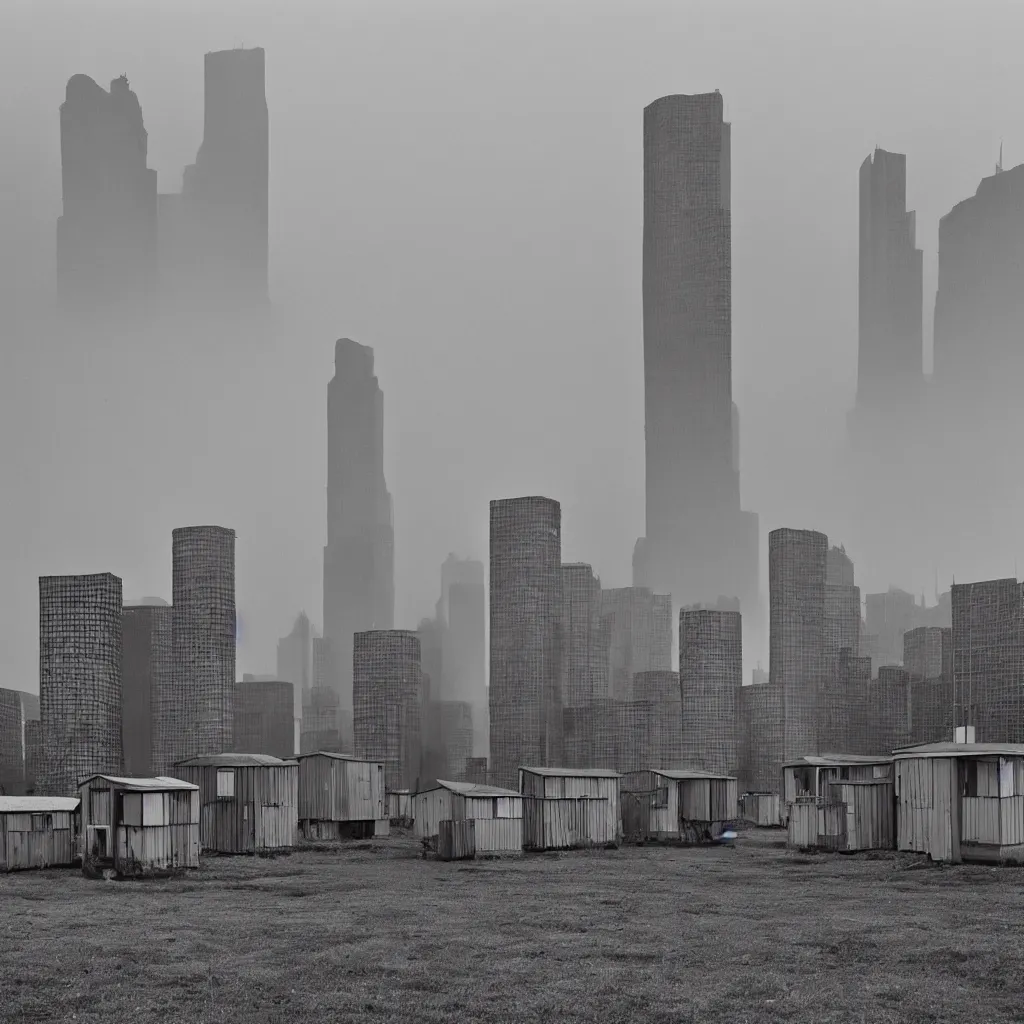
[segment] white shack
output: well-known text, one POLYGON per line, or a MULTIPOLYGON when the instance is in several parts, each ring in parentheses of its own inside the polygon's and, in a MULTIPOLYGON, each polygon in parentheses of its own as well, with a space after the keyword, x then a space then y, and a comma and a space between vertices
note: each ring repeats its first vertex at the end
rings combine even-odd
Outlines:
POLYGON ((170 777, 130 778, 96 774, 80 782, 80 840, 83 862, 98 868, 112 867, 118 876, 139 876, 163 874, 181 869, 198 868, 200 849, 199 792, 197 786, 170 777))
POLYGON ((663 840, 706 841, 717 837, 738 816, 738 780, 733 776, 694 770, 652 769, 625 774, 621 782, 622 832, 630 841, 663 840))
POLYGON ((616 844, 620 834, 620 773, 604 769, 578 769, 521 767, 519 771, 520 788, 523 798, 523 849, 536 851, 616 844))
MULTIPOLYGON (((523 847, 523 801, 521 795, 511 790, 488 785, 438 780, 436 787, 413 796, 414 834, 419 838, 436 842, 442 831, 442 822, 472 822, 472 853, 465 851, 464 856, 474 855, 521 854, 523 847)), ((468 844, 468 837, 461 840, 464 847, 468 844)))
POLYGON ((966 743, 948 742, 902 748, 894 752, 898 850, 924 853, 937 862, 1024 863, 1024 744, 966 743))
POLYGON ((76 798, 41 796, 0 796, 0 871, 8 871, 69 866, 74 862, 80 800, 76 798))
POLYGON ((301 834, 308 839, 370 838, 389 835, 389 824, 384 763, 331 752, 319 751, 298 756, 298 817, 301 834))

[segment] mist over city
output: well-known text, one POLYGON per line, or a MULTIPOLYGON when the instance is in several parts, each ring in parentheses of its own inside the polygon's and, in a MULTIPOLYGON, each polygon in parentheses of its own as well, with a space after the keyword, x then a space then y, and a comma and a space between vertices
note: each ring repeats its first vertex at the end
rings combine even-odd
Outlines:
MULTIPOLYGON (((598 890, 615 895, 631 871, 652 872, 638 921, 658 917, 651 893, 702 870, 738 891, 784 891, 808 852, 842 854, 873 901, 914 859, 961 868, 1024 862, 1024 541, 1019 520, 1024 228, 1024 72, 1017 54, 1024 9, 1000 4, 745 2, 440 3, 10 2, 0 44, 0 330, 5 358, 0 398, 0 870, 79 868, 86 883, 157 876, 152 913, 184 885, 255 885, 261 858, 288 857, 310 894, 390 867, 407 887, 426 861, 485 861, 487 901, 535 883, 537 905, 568 906, 564 883, 527 854, 591 850, 598 890)), ((943 1010, 952 996, 919 980, 914 1011, 943 1010)), ((25 959, 64 941, 55 924, 19 950, 25 959)), ((725 924, 719 938, 735 958, 751 955, 725 924)), ((287 996, 309 1014, 315 978, 287 996)), ((847 1012, 877 1014, 880 996, 863 996, 847 1012)), ((746 923, 782 920, 769 900, 746 923)), ((826 904, 835 874, 808 883, 826 904)), ((949 899, 975 900, 965 873, 949 899)), ((369 1018, 388 1006, 365 988, 369 1018)), ((751 1002, 770 1021, 776 995, 751 1002)), ((822 1016, 820 993, 802 1011, 822 1016)))

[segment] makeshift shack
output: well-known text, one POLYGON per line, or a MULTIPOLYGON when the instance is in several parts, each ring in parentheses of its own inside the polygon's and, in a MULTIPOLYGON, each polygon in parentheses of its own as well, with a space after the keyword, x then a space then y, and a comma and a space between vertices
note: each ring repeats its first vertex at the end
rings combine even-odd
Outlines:
POLYGON ((920 852, 939 862, 1024 863, 1024 744, 968 743, 931 743, 897 750, 894 755, 897 816, 897 844, 899 850, 920 852))
POLYGON ((413 799, 414 835, 435 846, 443 859, 461 859, 479 855, 521 854, 523 846, 523 801, 521 795, 511 790, 488 785, 438 780, 435 787, 416 795, 413 799))
POLYGON ((721 834, 727 824, 736 820, 738 810, 737 779, 732 776, 695 770, 652 769, 624 774, 621 784, 622 832, 626 841, 639 842, 652 840, 694 842, 711 841, 721 834))
POLYGON ((747 792, 740 799, 740 816, 742 820, 761 828, 780 827, 784 821, 782 802, 780 794, 769 792, 747 792))
POLYGON ((389 822, 383 762, 361 759, 338 753, 320 751, 298 755, 298 817, 301 834, 308 839, 366 838, 389 835, 389 822))
POLYGON ((130 778, 96 774, 80 782, 80 841, 83 867, 98 870, 112 870, 117 876, 132 877, 163 874, 199 866, 200 843, 199 826, 199 791, 195 785, 170 777, 130 778))
POLYGON ((409 827, 413 822, 414 815, 413 796, 408 790, 399 790, 395 791, 388 791, 386 795, 389 821, 390 825, 409 827))
POLYGON ((247 854, 295 847, 298 837, 298 762, 263 754, 228 753, 196 757, 176 764, 175 771, 184 779, 199 787, 202 850, 228 854, 247 854))
POLYGON ((523 849, 537 851, 617 844, 620 832, 620 773, 604 769, 580 769, 520 767, 520 788, 523 798, 523 849))
POLYGON ((78 798, 38 796, 0 796, 0 872, 30 869, 69 866, 74 862, 80 802, 78 798))

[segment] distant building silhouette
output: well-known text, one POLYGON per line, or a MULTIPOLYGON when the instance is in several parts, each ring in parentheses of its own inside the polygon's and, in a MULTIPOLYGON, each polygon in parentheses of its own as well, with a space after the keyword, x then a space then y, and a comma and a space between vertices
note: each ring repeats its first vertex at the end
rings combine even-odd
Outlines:
POLYGON ((741 511, 739 474, 738 413, 732 399, 731 251, 731 128, 723 119, 723 98, 718 93, 664 96, 644 110, 644 206, 643 295, 646 449, 646 536, 638 542, 634 555, 634 583, 671 596, 677 606, 716 599, 720 595, 739 598, 750 627, 758 607, 758 526, 756 514, 741 511))
POLYGON ((185 168, 180 195, 160 195, 159 208, 162 274, 167 300, 172 304, 186 303, 205 310, 262 308, 268 301, 269 120, 265 92, 265 51, 261 48, 207 52, 204 64, 204 135, 194 163, 185 168))
POLYGON ((170 710, 154 702, 173 696, 172 628, 174 609, 165 603, 160 605, 134 605, 124 607, 122 614, 122 730, 125 770, 129 775, 146 776, 152 772, 154 724, 159 715, 170 710))
MULTIPOLYGON (((373 349, 342 338, 335 345, 335 374, 328 386, 327 544, 324 550, 323 600, 323 628, 331 659, 329 681, 338 689, 341 715, 350 722, 353 708, 353 635, 358 632, 392 629, 394 618, 394 539, 392 499, 386 485, 383 466, 383 395, 374 372, 373 349)), ((351 736, 342 736, 343 745, 351 742, 351 736)))
POLYGON ((293 712, 296 734, 296 743, 300 743, 300 724, 305 704, 308 703, 313 685, 313 643, 315 631, 305 612, 300 612, 290 633, 277 642, 277 679, 290 682, 293 686, 294 707, 293 712))
POLYGON ((298 752, 295 748, 294 683, 282 680, 244 680, 236 687, 233 732, 233 750, 240 753, 266 754, 285 759, 293 757, 298 752))
POLYGON ((561 637, 562 626, 561 509, 557 501, 539 495, 490 501, 490 743, 492 780, 499 786, 515 787, 520 765, 558 766, 562 753, 561 637))
POLYGON ((175 763, 192 757, 224 753, 233 750, 234 703, 236 683, 235 531, 220 526, 196 526, 175 529, 172 533, 172 655, 173 663, 170 692, 162 693, 155 702, 159 712, 154 722, 154 771, 166 775, 175 763))
POLYGON ((157 172, 147 167, 148 137, 138 99, 124 75, 112 81, 108 93, 86 75, 77 74, 68 81, 65 100, 60 109, 63 211, 57 222, 57 281, 59 302, 69 312, 77 315, 112 309, 122 312, 135 312, 153 300, 157 283, 157 172))
POLYGON ((643 587, 602 589, 601 598, 601 614, 608 636, 609 668, 609 696, 618 701, 631 701, 635 699, 633 680, 636 674, 642 672, 671 670, 671 617, 665 615, 664 601, 643 587))
POLYGON ((40 636, 40 711, 43 765, 40 791, 50 796, 76 796, 79 779, 100 772, 119 774, 123 768, 121 724, 122 580, 108 573, 79 576, 52 576, 39 578, 40 636))
POLYGON ((610 696, 608 673, 609 661, 609 635, 602 622, 602 591, 599 578, 594 575, 592 567, 584 563, 566 563, 561 566, 562 588, 562 696, 565 707, 579 707, 610 696))
POLYGON ((830 677, 835 676, 838 669, 840 653, 846 648, 854 657, 858 654, 860 645, 861 605, 860 589, 854 583, 854 565, 841 547, 830 547, 827 554, 825 596, 825 646, 826 670, 830 677))
POLYGON ((877 149, 863 161, 860 171, 859 314, 858 371, 856 407, 868 417, 902 410, 921 393, 923 382, 923 345, 922 322, 923 284, 922 251, 915 246, 916 213, 906 209, 906 156, 877 149))
POLYGON ((30 749, 32 744, 31 732, 34 727, 37 733, 40 712, 38 695, 18 690, 0 688, 0 793, 7 795, 21 795, 31 790, 34 786, 35 777, 34 752, 30 749))
POLYGON ((681 694, 682 754, 684 767, 738 776, 740 767, 740 691, 742 687, 742 621, 740 612, 701 610, 683 610, 680 615, 680 662, 679 679, 681 694))

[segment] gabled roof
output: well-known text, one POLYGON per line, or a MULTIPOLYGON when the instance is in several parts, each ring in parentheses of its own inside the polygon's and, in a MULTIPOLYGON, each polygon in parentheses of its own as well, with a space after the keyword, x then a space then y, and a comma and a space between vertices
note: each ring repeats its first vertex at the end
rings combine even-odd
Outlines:
POLYGON ((29 795, 25 796, 10 796, 0 795, 0 814, 7 813, 35 813, 58 812, 72 812, 78 809, 80 802, 80 798, 29 795))
POLYGON ((982 757, 987 756, 1024 757, 1024 744, 938 742, 897 749, 894 753, 894 759, 902 759, 926 757, 982 757))
POLYGON ((227 767, 288 766, 293 766, 299 763, 293 759, 284 760, 267 754, 223 753, 212 755, 204 755, 177 762, 174 767, 202 767, 206 766, 227 767))
POLYGON ((807 755, 785 763, 782 767, 844 767, 862 765, 878 765, 890 763, 893 759, 891 754, 867 755, 830 753, 819 755, 807 755))
POLYGON ((558 768, 554 767, 536 767, 520 766, 520 770, 541 776, 579 778, 587 777, 592 778, 621 778, 621 774, 613 770, 593 768, 583 769, 558 768))
POLYGON ((499 787, 482 784, 448 781, 438 779, 436 788, 443 788, 460 795, 472 797, 522 797, 519 792, 499 787))
POLYGON ((309 757, 321 756, 337 760, 363 764, 377 764, 383 766, 383 761, 377 760, 370 758, 362 758, 351 755, 328 751, 313 751, 300 754, 295 758, 296 762, 309 757))
POLYGON ((665 778, 679 781, 696 780, 719 780, 736 781, 736 777, 729 775, 697 770, 651 769, 652 773, 665 778))
POLYGON ((189 790, 198 790, 198 786, 178 779, 163 776, 150 778, 120 777, 98 773, 83 779, 79 783, 80 787, 95 779, 102 779, 121 789, 132 792, 161 792, 189 790))

